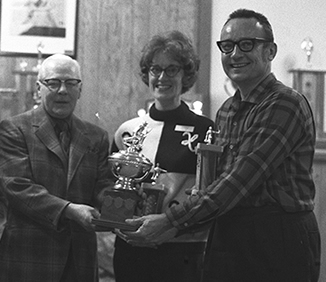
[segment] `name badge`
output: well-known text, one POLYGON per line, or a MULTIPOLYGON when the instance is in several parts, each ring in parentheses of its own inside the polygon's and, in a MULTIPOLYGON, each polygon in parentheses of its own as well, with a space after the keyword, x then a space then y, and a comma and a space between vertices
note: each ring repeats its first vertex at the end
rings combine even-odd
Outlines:
POLYGON ((180 125, 176 125, 175 127, 175 131, 182 132, 193 132, 195 127, 193 126, 180 125))

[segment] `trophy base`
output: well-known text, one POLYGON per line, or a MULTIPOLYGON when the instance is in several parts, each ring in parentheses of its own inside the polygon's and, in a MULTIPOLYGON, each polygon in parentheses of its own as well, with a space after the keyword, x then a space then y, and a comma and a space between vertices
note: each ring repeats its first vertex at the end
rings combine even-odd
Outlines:
POLYGON ((106 191, 104 196, 105 196, 101 209, 101 215, 99 219, 93 219, 92 221, 96 226, 96 231, 111 231, 116 228, 116 229, 127 230, 133 231, 138 229, 138 226, 134 226, 126 224, 125 221, 127 219, 132 219, 137 207, 137 205, 141 198, 140 197, 135 190, 124 190, 114 189, 116 190, 106 191))
POLYGON ((102 231, 113 231, 114 229, 118 229, 128 231, 136 231, 138 228, 138 226, 132 226, 128 224, 121 222, 112 221, 106 220, 96 219, 92 219, 92 223, 96 225, 95 231, 99 232, 102 231))

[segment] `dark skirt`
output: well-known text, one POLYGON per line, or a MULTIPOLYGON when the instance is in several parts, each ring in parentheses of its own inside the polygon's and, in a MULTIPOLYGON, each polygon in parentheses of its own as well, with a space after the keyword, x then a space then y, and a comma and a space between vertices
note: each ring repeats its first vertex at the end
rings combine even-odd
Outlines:
POLYGON ((134 247, 128 244, 118 237, 117 237, 115 245, 114 262, 114 269, 116 282, 127 282, 131 281, 152 282, 199 282, 201 279, 203 267, 203 262, 205 246, 205 242, 185 243, 165 243, 161 245, 156 249, 143 247, 134 247))

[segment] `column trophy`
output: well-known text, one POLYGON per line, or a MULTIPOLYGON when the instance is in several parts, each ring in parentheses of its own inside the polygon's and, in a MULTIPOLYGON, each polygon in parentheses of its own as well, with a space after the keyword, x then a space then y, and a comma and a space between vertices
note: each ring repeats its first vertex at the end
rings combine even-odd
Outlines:
POLYGON ((143 142, 149 132, 148 125, 145 121, 133 132, 132 136, 124 139, 124 143, 128 149, 111 154, 108 159, 113 173, 117 180, 113 189, 104 191, 104 199, 101 210, 101 215, 100 219, 93 219, 93 223, 97 226, 98 231, 106 230, 105 228, 111 229, 115 228, 123 230, 135 230, 138 228, 125 223, 125 220, 131 218, 135 215, 140 216, 153 213, 159 213, 166 193, 164 185, 155 183, 155 181, 163 170, 158 167, 154 168, 154 172, 152 178, 152 183, 141 183, 148 175, 153 166, 150 160, 141 153, 143 142), (146 201, 140 196, 138 190, 140 186, 146 194, 146 201))
POLYGON ((223 147, 213 144, 214 136, 219 134, 219 130, 215 132, 210 126, 205 137, 204 143, 198 143, 196 149, 197 159, 196 178, 195 187, 192 191, 191 195, 196 195, 199 190, 204 189, 211 183, 215 180, 216 175, 216 171, 219 158, 223 151, 223 147))

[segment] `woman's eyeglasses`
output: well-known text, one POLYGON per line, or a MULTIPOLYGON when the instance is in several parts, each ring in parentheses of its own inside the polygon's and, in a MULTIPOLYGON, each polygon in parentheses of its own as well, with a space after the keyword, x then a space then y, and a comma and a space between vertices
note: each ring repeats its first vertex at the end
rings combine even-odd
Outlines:
POLYGON ((155 77, 159 77, 162 73, 163 71, 168 77, 172 77, 171 78, 177 75, 182 68, 181 66, 173 65, 169 65, 169 66, 165 68, 161 68, 160 66, 156 65, 152 65, 149 69, 150 74, 155 77))

